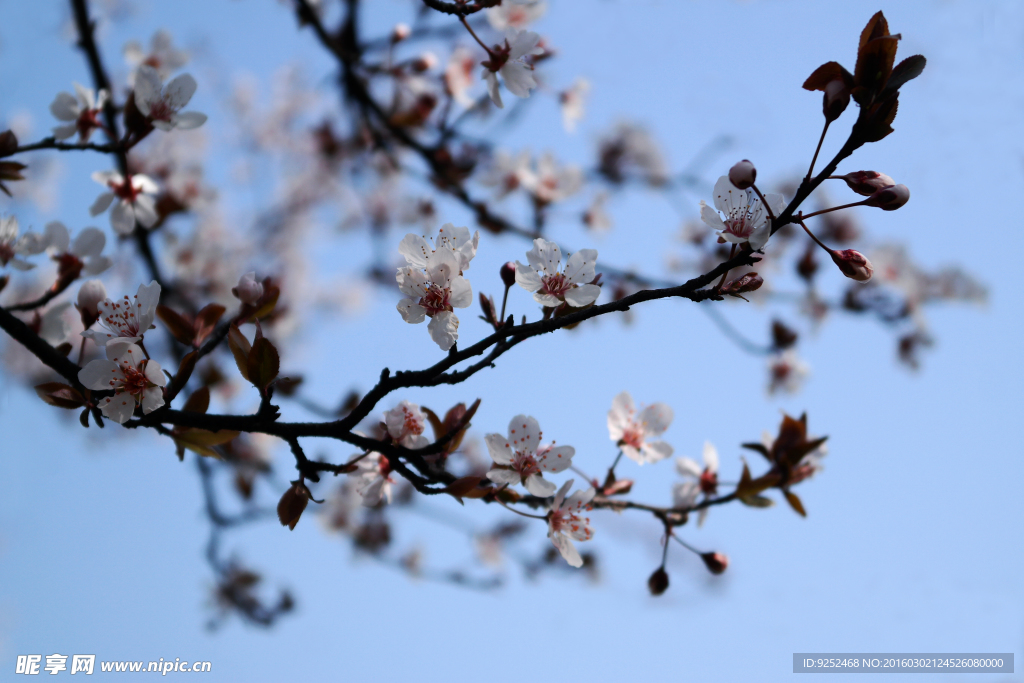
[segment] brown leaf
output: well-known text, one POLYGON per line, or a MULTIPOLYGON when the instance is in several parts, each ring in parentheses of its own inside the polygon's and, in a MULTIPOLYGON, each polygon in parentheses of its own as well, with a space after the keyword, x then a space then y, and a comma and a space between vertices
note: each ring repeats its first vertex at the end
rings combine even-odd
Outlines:
POLYGON ((920 55, 914 55, 903 60, 893 68, 885 88, 886 91, 895 91, 902 87, 905 83, 921 75, 926 65, 926 60, 924 56, 920 55))
POLYGON ((634 483, 634 481, 630 479, 620 479, 607 486, 603 487, 601 493, 606 496, 620 495, 629 493, 634 483))
POLYGON ((199 346, 212 333, 220 319, 226 311, 226 307, 216 304, 209 304, 199 311, 196 316, 193 324, 194 334, 194 345, 199 346))
POLYGON ((199 359, 197 351, 189 351, 182 359, 177 372, 166 388, 166 399, 168 403, 174 399, 177 395, 185 386, 194 371, 195 366, 199 359))
POLYGON ((278 516, 281 524, 293 531, 297 524, 311 497, 309 490, 301 481, 296 481, 284 494, 280 500, 277 509, 278 516))
POLYGON ((264 294, 258 303, 258 307, 254 311, 248 318, 249 322, 269 316, 274 310, 280 295, 280 290, 276 285, 269 284, 269 280, 264 280, 264 294))
POLYGON ((0 133, 0 156, 5 156, 14 153, 19 145, 18 139, 12 130, 7 130, 0 133))
POLYGON ((278 351, 268 339, 261 337, 255 341, 248 355, 247 362, 247 377, 261 392, 265 392, 270 383, 278 376, 280 363, 278 351))
POLYGON ((239 432, 228 430, 220 430, 215 432, 202 429, 185 427, 174 430, 172 437, 178 446, 188 449, 205 456, 220 459, 220 455, 213 447, 225 444, 238 436, 239 432))
POLYGON ((195 338, 195 331, 191 322, 186 318, 169 307, 162 305, 158 305, 156 309, 157 315, 170 331, 176 340, 186 345, 192 345, 195 338))
POLYGON ((862 32, 854 76, 856 88, 853 92, 854 97, 861 105, 867 105, 873 100, 875 95, 884 88, 892 72, 900 34, 890 35, 887 23, 882 12, 877 12, 862 32))
POLYGON ((783 490, 785 497, 791 508, 803 517, 807 516, 806 512, 799 497, 794 493, 787 490, 783 490))
POLYGON ((838 62, 830 61, 820 66, 807 78, 802 87, 807 90, 812 91, 824 91, 830 82, 841 78, 848 86, 852 86, 853 82, 853 76, 848 73, 838 62))
POLYGON ((247 380, 249 379, 248 368, 248 358, 251 351, 251 346, 248 340, 240 331, 236 325, 232 324, 228 333, 228 342, 229 346, 241 375, 247 380))
POLYGON ((480 498, 486 495, 492 491, 489 480, 475 475, 458 478, 446 487, 445 491, 454 497, 462 504, 462 498, 480 498))
POLYGON ((439 440, 447 434, 447 429, 439 417, 430 409, 422 405, 421 410, 426 416, 432 427, 434 433, 435 441, 439 440))
POLYGON ((41 399, 45 402, 51 405, 67 409, 76 409, 85 405, 85 401, 81 394, 75 389, 69 385, 58 382, 49 382, 35 386, 35 390, 41 399))
POLYGON ((197 390, 191 394, 182 408, 183 412, 206 413, 208 409, 210 400, 210 393, 208 388, 204 386, 197 390))

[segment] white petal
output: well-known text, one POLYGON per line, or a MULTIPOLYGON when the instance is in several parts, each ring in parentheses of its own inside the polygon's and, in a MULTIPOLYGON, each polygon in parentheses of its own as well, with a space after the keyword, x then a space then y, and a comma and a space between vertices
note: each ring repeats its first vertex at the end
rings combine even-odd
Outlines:
POLYGON ((428 280, 421 267, 411 266, 397 269, 396 276, 396 280, 399 286, 400 291, 407 297, 418 300, 426 292, 428 280))
POLYGON ((718 212, 701 200, 700 207, 701 220, 713 230, 718 231, 725 231, 727 227, 718 212))
POLYGON ((133 397, 126 393, 122 392, 114 396, 103 399, 100 403, 100 409, 104 416, 121 424, 123 424, 129 420, 134 412, 136 403, 133 397))
POLYGON ((110 223, 115 232, 119 234, 126 235, 131 234, 135 226, 135 213, 132 205, 126 202, 119 201, 110 212, 110 223))
POLYGON ((427 267, 430 254, 433 250, 430 244, 421 236, 409 233, 402 240, 399 245, 398 252, 405 257, 408 264, 414 267, 423 269, 427 267))
POLYGON ((508 42, 510 50, 509 55, 509 60, 516 60, 532 52, 540 40, 540 36, 536 33, 531 31, 521 31, 514 29, 509 29, 506 33, 506 39, 508 42))
POLYGON ((558 245, 542 238, 538 238, 534 240, 534 246, 526 255, 529 263, 536 271, 548 275, 552 275, 558 272, 561 259, 561 253, 558 245))
POLYGON ((565 535, 559 533, 552 535, 552 542, 569 565, 575 568, 581 567, 583 563, 582 559, 571 540, 565 535))
POLYGON ((504 80, 506 88, 515 95, 521 98, 528 98, 530 94, 530 90, 537 87, 536 79, 534 79, 532 67, 518 61, 508 61, 500 70, 504 80))
POLYGON ((671 423, 673 419, 673 411, 667 404, 661 403, 654 403, 643 409, 639 414, 638 419, 644 427, 645 434, 653 436, 659 435, 665 431, 671 423))
POLYGON ((182 74, 168 83, 165 89, 165 96, 169 105, 176 111, 187 105, 194 93, 197 87, 195 79, 189 74, 182 74))
POLYGON ((52 253, 59 254, 63 254, 68 252, 70 248, 70 236, 66 227, 58 221, 52 221, 45 226, 44 231, 45 240, 49 248, 52 248, 52 253))
POLYGON ((80 258, 96 257, 102 253, 106 240, 105 233, 97 228, 93 227, 88 227, 81 231, 75 239, 70 249, 72 253, 80 258))
POLYGON ((564 296, 565 300, 570 306, 578 308, 583 307, 595 302, 600 295, 601 291, 600 286, 589 284, 584 284, 565 292, 564 296))
POLYGON ((701 475, 703 470, 697 462, 687 457, 681 457, 676 459, 676 468, 678 473, 684 476, 690 476, 698 479, 701 475))
POLYGON ((572 459, 575 454, 575 449, 571 446, 556 446, 540 454, 537 459, 539 468, 545 471, 555 473, 562 472, 570 467, 572 459))
POLYGON ((143 395, 142 405, 144 414, 148 414, 154 410, 164 405, 163 393, 159 385, 145 388, 143 395))
POLYGON ((507 465, 512 462, 512 452, 509 446, 509 441, 505 436, 495 433, 485 435, 485 443, 487 444, 488 450, 493 460, 498 464, 507 465))
POLYGON ((154 194, 158 192, 159 188, 155 181, 147 175, 143 174, 134 174, 132 177, 132 186, 138 191, 149 194, 154 194))
POLYGON ((587 488, 589 489, 578 491, 572 495, 565 501, 565 508, 569 509, 576 508, 581 508, 590 503, 596 494, 596 490, 592 487, 587 488))
POLYGON ((103 256, 95 256, 87 259, 84 267, 82 273, 87 276, 94 276, 100 274, 110 268, 113 262, 111 258, 103 256))
POLYGON ((134 204, 135 218, 145 228, 151 228, 157 221, 158 217, 155 206, 155 202, 152 196, 143 194, 137 196, 134 204))
POLYGON ((459 322, 457 317, 453 313, 446 311, 442 311, 434 316, 428 324, 428 330, 432 339, 442 350, 447 351, 451 349, 458 339, 458 328, 459 322))
POLYGON ((199 112, 190 111, 177 114, 173 116, 174 126, 180 130, 189 130, 197 128, 203 125, 207 120, 207 115, 199 112))
POLYGON ((124 179, 117 171, 110 170, 108 171, 97 171, 91 174, 91 178, 100 185, 107 187, 112 183, 118 185, 122 184, 124 179))
POLYGON ((515 276, 516 283, 525 289, 529 292, 535 292, 542 287, 543 283, 541 278, 537 271, 530 266, 527 266, 517 261, 515 276))
POLYGON ((620 447, 624 455, 628 458, 639 464, 643 465, 646 461, 638 449, 633 446, 626 444, 622 444, 620 447))
POLYGON ((82 385, 89 389, 98 390, 106 390, 111 389, 110 381, 115 380, 121 380, 123 375, 117 363, 110 360, 101 359, 97 359, 89 362, 78 374, 78 378, 82 385))
POLYGON ((614 397, 612 407, 608 412, 607 421, 611 441, 617 442, 622 439, 625 430, 629 425, 635 410, 631 395, 628 392, 624 391, 614 397))
POLYGON ((555 495, 551 509, 554 510, 561 508, 563 500, 570 489, 575 479, 571 479, 562 484, 555 495))
POLYGON ((418 324, 424 320, 426 312, 424 308, 418 304, 416 299, 407 298, 400 301, 396 307, 406 322, 412 324, 418 324))
POLYGON ((529 454, 535 453, 540 443, 541 431, 537 420, 530 416, 519 414, 511 419, 508 429, 509 441, 513 450, 529 454))
POLYGON ((460 276, 455 276, 451 279, 450 288, 450 294, 449 303, 456 308, 465 308, 472 304, 473 299, 471 286, 467 279, 460 276))
POLYGON ((149 284, 141 284, 136 293, 138 308, 140 331, 145 331, 152 324, 154 312, 156 307, 159 303, 161 291, 160 285, 156 280, 152 280, 149 284))
POLYGON ((162 82, 158 73, 153 67, 145 64, 137 69, 135 76, 135 104, 144 115, 149 116, 153 104, 160 100, 161 96, 162 82))
POLYGON ((521 479, 520 475, 512 469, 493 469, 486 472, 486 477, 491 481, 500 485, 507 484, 511 486, 519 484, 521 479))
POLYGON ((60 91, 50 106, 50 110, 53 116, 61 121, 75 121, 80 113, 80 109, 77 99, 69 93, 60 91))
POLYGON ((571 284, 582 284, 591 282, 596 276, 595 268, 598 254, 597 250, 591 249, 581 249, 571 255, 567 261, 564 274, 571 284))
POLYGON ((706 441, 703 448, 703 458, 705 466, 710 472, 717 472, 719 464, 719 458, 716 447, 710 442, 706 441))
POLYGON ((144 374, 149 381, 159 387, 166 386, 167 378, 158 362, 154 360, 150 360, 146 362, 144 374))
POLYGON ((90 215, 95 216, 100 214, 107 210, 114 198, 114 194, 110 192, 100 194, 90 208, 90 215))
POLYGON ((641 457, 648 463, 656 463, 671 456, 673 452, 673 447, 665 441, 657 441, 655 442, 645 442, 641 450, 641 457))
POLYGON ((698 483, 693 481, 676 484, 673 488, 673 507, 678 508, 689 508, 693 506, 696 501, 700 488, 698 483))
POLYGON ((57 126, 52 129, 53 136, 55 140, 60 141, 66 140, 72 137, 77 131, 77 125, 74 123, 58 126, 57 126))
POLYGON ((767 221, 762 225, 754 230, 750 235, 749 240, 751 247, 754 251, 758 251, 764 247, 770 236, 770 229, 771 221, 767 221))
POLYGON ((532 474, 526 478, 524 485, 528 492, 535 496, 543 498, 551 496, 556 491, 556 486, 552 483, 546 480, 540 474, 532 474))
POLYGON ((492 101, 499 109, 503 107, 498 81, 495 73, 485 68, 483 76, 486 84, 489 96, 492 101))

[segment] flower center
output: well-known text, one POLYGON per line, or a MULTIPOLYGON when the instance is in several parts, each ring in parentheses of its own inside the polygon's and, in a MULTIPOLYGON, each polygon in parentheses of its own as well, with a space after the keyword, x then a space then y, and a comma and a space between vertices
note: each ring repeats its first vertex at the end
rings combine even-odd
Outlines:
POLYGON ((638 450, 641 449, 644 442, 644 435, 643 430, 639 429, 636 425, 632 425, 625 430, 621 441, 630 446, 638 450))
POLYGON ((81 137, 85 139, 90 136, 92 129, 102 127, 98 119, 100 109, 85 109, 80 114, 76 122, 76 128, 81 137))
POLYGON ((543 293, 562 298, 565 292, 572 287, 563 273, 556 273, 552 275, 547 275, 542 277, 542 289, 543 293))
POLYGON ((520 475, 523 480, 534 474, 540 474, 540 470, 535 457, 531 454, 515 451, 512 461, 511 466, 520 475))
POLYGON ((426 313, 429 317, 433 317, 437 314, 443 311, 453 312, 453 306, 449 303, 450 296, 450 292, 449 288, 443 288, 436 284, 431 283, 427 288, 425 294, 420 300, 419 305, 426 309, 426 313))
POLYGON ((170 121, 174 111, 167 102, 162 99, 151 104, 149 118, 152 120, 170 121))
POLYGON ((702 492, 710 496, 715 494, 717 490, 717 473, 709 470, 705 468, 701 475, 699 483, 702 492))
POLYGON ((122 390, 131 395, 140 398, 148 385, 148 380, 143 371, 146 361, 143 361, 138 369, 133 367, 125 361, 122 365, 124 377, 122 390))
POLYGON ((128 175, 120 185, 114 181, 109 181, 108 185, 115 195, 121 199, 130 203, 134 202, 140 191, 133 186, 131 175, 128 175))

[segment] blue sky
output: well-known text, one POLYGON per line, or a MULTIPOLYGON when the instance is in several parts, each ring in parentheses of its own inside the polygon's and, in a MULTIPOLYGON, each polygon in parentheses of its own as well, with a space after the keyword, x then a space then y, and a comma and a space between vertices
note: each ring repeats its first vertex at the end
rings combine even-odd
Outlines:
MULTIPOLYGON (((604 563, 598 585, 553 573, 531 583, 510 566, 508 587, 488 595, 410 579, 367 560, 305 518, 291 534, 272 522, 228 536, 228 547, 298 598, 298 611, 267 632, 232 622, 213 635, 204 630, 211 577, 202 557, 207 531, 194 463, 179 464, 170 445, 153 434, 85 431, 5 374, 0 379, 0 671, 11 672, 16 654, 95 653, 99 659, 200 659, 213 661, 213 680, 278 680, 287 675, 409 680, 558 678, 727 681, 789 679, 792 652, 1011 652, 1024 653, 1022 449, 1015 425, 1021 414, 1022 309, 1013 254, 1020 221, 1017 198, 1024 179, 1024 12, 1016 3, 943 2, 883 3, 891 28, 903 34, 899 55, 922 53, 930 59, 924 75, 904 88, 894 135, 859 152, 846 170, 879 169, 911 187, 912 201, 898 212, 858 212, 872 242, 903 241, 924 267, 959 263, 990 287, 986 307, 940 306, 926 313, 937 342, 916 374, 895 363, 891 334, 873 321, 836 315, 800 345, 813 374, 797 396, 766 397, 763 360, 739 352, 690 302, 664 301, 637 308, 631 327, 606 318, 586 333, 551 335, 523 345, 465 385, 395 395, 436 408, 484 397, 475 432, 501 431, 518 411, 537 416, 547 435, 576 447, 581 468, 599 472, 615 456, 603 422, 613 396, 626 388, 640 402, 666 401, 677 415, 666 436, 680 455, 698 456, 705 439, 719 446, 726 479, 738 473, 740 445, 776 428, 781 412, 808 412, 811 431, 831 436, 825 471, 799 489, 810 516, 802 520, 781 504, 764 511, 729 505, 713 511, 703 529, 685 528, 690 543, 730 555, 730 571, 716 579, 677 547, 670 554, 671 589, 658 600, 647 596, 645 579, 659 562, 658 525, 641 515, 596 514, 594 544, 604 563)), ((760 179, 779 182, 804 170, 820 130, 820 97, 798 87, 817 65, 833 58, 852 68, 858 34, 875 6, 806 2, 598 2, 581 6, 562 0, 536 25, 560 50, 546 75, 555 89, 583 74, 594 85, 586 118, 574 136, 563 133, 552 98, 543 98, 501 142, 510 148, 555 149, 564 160, 586 163, 599 132, 625 117, 643 122, 664 145, 671 168, 680 168, 711 138, 729 134, 734 144, 707 174, 711 182, 738 157, 756 161, 760 179)), ((263 85, 282 62, 303 61, 310 82, 327 84, 333 66, 281 5, 268 0, 142 4, 104 32, 106 59, 119 65, 119 45, 163 27, 200 53, 191 68, 200 84, 193 107, 211 114, 210 131, 227 131, 210 73, 254 75, 263 85)), ((369 387, 381 368, 422 368, 439 358, 424 329, 400 322, 391 292, 371 290, 364 309, 353 317, 321 319, 286 357, 287 366, 321 368, 309 381, 311 395, 333 397, 351 386, 369 387)), ((55 93, 88 78, 82 60, 62 31, 63 3, 6 3, 0 35, 0 120, 28 112, 40 138, 51 124, 47 108, 55 93)), ((642 192, 610 205, 617 227, 598 239, 566 220, 552 227, 567 244, 597 247, 601 261, 660 272, 681 218, 662 198, 642 192)), ((108 162, 83 156, 65 160, 62 191, 47 213, 0 198, 0 209, 38 226, 56 217, 81 228, 97 188, 87 175, 108 162)), ((431 566, 452 567, 472 554, 466 540, 416 515, 400 513, 400 546, 422 545, 431 566)), ((497 267, 527 250, 522 241, 484 236, 469 276, 477 290, 498 294, 497 267)), ((666 503, 675 475, 670 463, 642 469, 627 461, 619 473, 637 478, 636 498, 666 503)), ((357 238, 325 249, 310 267, 324 279, 365 259, 369 247, 357 238)), ((428 511, 484 526, 502 513, 452 501, 427 501, 428 511)), ((724 306, 732 323, 761 336, 771 315, 761 307, 724 306)), ((405 1, 377 0, 366 19, 382 30, 407 16, 405 1)), ((533 554, 545 544, 543 528, 532 528, 521 548, 533 554)), ((513 290, 509 304, 517 314, 533 312, 527 293, 513 290)), ((219 160, 208 169, 215 180, 230 181, 230 161, 219 160)), ((461 331, 470 340, 484 335, 484 327, 468 317, 461 331)), ((281 451, 275 463, 280 481, 290 476, 289 455, 281 451)), ((469 222, 457 208, 444 206, 443 221, 469 222)), ((326 445, 322 451, 340 460, 350 451, 326 445)))

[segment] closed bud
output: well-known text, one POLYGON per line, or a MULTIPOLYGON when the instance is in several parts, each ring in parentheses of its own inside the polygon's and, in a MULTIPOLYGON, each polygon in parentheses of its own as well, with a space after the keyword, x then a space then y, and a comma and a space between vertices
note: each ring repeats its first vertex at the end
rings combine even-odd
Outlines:
POLYGON ((824 88, 823 107, 823 112, 827 122, 831 122, 837 119, 848 106, 850 98, 850 92, 842 78, 837 78, 828 83, 824 88))
POLYGON ((411 29, 408 24, 402 23, 397 23, 392 30, 391 37, 392 42, 397 43, 407 39, 411 33, 411 29))
POLYGON ((758 290, 763 284, 763 278, 755 272, 749 272, 727 283, 720 289, 720 293, 729 295, 738 296, 743 293, 758 290))
POLYGON ((756 167, 748 160, 744 159, 733 166, 730 170, 728 176, 731 183, 737 188, 742 190, 750 188, 755 182, 756 178, 756 167))
POLYGON ((845 276, 854 280, 861 282, 865 282, 871 279, 873 272, 873 267, 869 260, 859 252, 851 249, 839 251, 830 251, 833 260, 845 276))
POLYGON ((250 272, 243 275, 240 279, 237 286, 231 290, 232 294, 242 302, 249 305, 256 305, 263 296, 264 290, 262 283, 258 282, 255 277, 255 272, 250 272))
POLYGON ((280 500, 277 509, 278 516, 281 524, 293 531, 312 496, 309 490, 300 480, 291 483, 293 484, 285 493, 280 500))
POLYGON ((425 52, 411 62, 411 67, 415 72, 420 73, 428 71, 436 67, 438 63, 437 57, 432 52, 425 52))
POLYGON ((77 299, 77 307, 81 315, 84 328, 89 328, 99 317, 98 307, 100 303, 107 299, 107 293, 105 287, 101 281, 96 279, 84 282, 80 288, 77 299))
POLYGON ((881 190, 895 185, 893 179, 886 175, 875 171, 859 171, 849 173, 841 177, 853 191, 864 196, 870 196, 881 190))
POLYGON ((516 266, 514 262, 507 262, 500 268, 500 276, 506 287, 512 287, 516 281, 516 266))
POLYGON ((652 595, 657 596, 663 594, 669 586, 669 577, 663 566, 658 568, 648 579, 648 588, 652 595))
POLYGON ((910 194, 909 189, 904 185, 900 184, 881 189, 872 194, 864 203, 868 206, 876 207, 888 211, 899 209, 909 201, 910 194))
POLYGON ((701 558, 710 572, 715 575, 719 575, 725 572, 728 566, 729 560, 725 554, 715 552, 701 553, 701 558))

